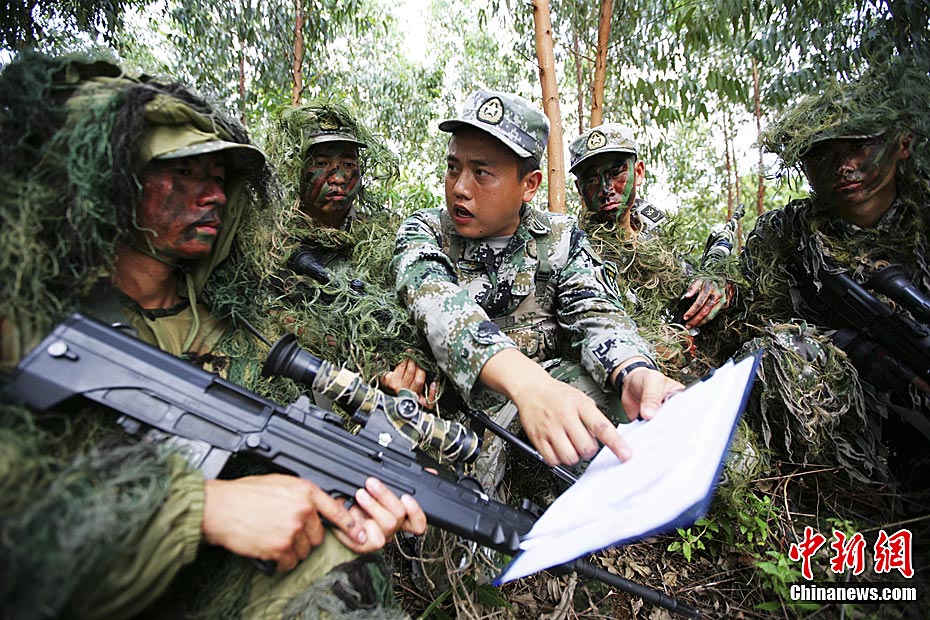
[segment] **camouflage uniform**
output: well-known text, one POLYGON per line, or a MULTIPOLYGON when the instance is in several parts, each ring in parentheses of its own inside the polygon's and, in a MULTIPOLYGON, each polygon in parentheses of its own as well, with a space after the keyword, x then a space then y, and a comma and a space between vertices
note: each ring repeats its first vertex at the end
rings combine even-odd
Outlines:
MULTIPOLYGON (((911 439, 918 439, 925 455, 927 442, 916 430, 930 419, 930 401, 925 393, 883 369, 884 364, 858 361, 835 345, 834 338, 852 331, 818 295, 822 271, 844 273, 862 286, 874 272, 889 264, 901 265, 912 284, 924 295, 930 294, 930 270, 926 260, 930 230, 930 195, 926 182, 908 170, 927 161, 911 161, 924 152, 928 135, 914 130, 913 119, 902 123, 906 102, 914 99, 914 82, 904 89, 867 81, 832 86, 823 95, 808 97, 765 132, 763 138, 768 149, 779 154, 786 166, 797 165, 807 150, 820 140, 869 138, 887 133, 898 135, 907 126, 914 135, 912 160, 896 164, 896 199, 873 227, 862 228, 844 219, 828 204, 813 195, 761 216, 747 239, 741 258, 744 275, 751 286, 745 311, 752 338, 742 351, 763 347, 768 350, 760 370, 761 379, 746 417, 759 429, 767 445, 797 462, 839 462, 852 477, 866 481, 885 476, 888 469, 881 438, 907 441, 892 449, 906 448, 911 439), (918 418, 915 427, 904 426, 895 411, 918 418)), ((930 91, 924 71, 918 87, 930 91)))
MULTIPOLYGON (((571 165, 569 171, 576 173, 580 165, 591 158, 600 156, 606 153, 627 153, 638 157, 639 148, 632 130, 627 126, 617 123, 605 123, 584 132, 572 142, 569 148, 571 165)), ((658 233, 660 228, 667 222, 668 218, 664 211, 659 209, 644 199, 637 196, 631 208, 631 224, 635 230, 639 231, 641 238, 648 238, 658 233)))
MULTIPOLYGON (((613 217, 608 221, 599 221, 590 205, 586 205, 582 224, 596 252, 617 265, 616 280, 628 313, 636 320, 641 335, 658 348, 660 368, 667 374, 685 382, 717 365, 712 345, 708 347, 708 356, 702 350, 696 359, 695 338, 699 330, 690 330, 672 321, 676 303, 692 282, 698 270, 681 249, 681 244, 668 229, 662 235, 662 226, 668 222, 668 216, 638 196, 630 209, 630 225, 636 233, 632 234, 613 217)), ((605 165, 614 157, 624 155, 638 157, 639 148, 631 128, 618 123, 608 123, 586 130, 570 144, 571 171, 580 179, 586 163, 605 165)), ((692 296, 686 303, 685 310, 695 301, 692 296)), ((598 193, 597 200, 604 200, 603 193, 598 193)), ((635 174, 631 168, 629 175, 635 174)))
MULTIPOLYGON (((606 264, 594 253, 572 217, 562 214, 541 212, 523 204, 517 229, 511 237, 471 239, 459 236, 446 209, 425 209, 410 216, 397 232, 395 262, 398 291, 430 345, 440 367, 472 407, 497 410, 496 422, 506 426, 514 419, 517 410, 500 395, 478 384, 478 376, 485 363, 500 350, 513 347, 545 366, 554 377, 571 383, 594 398, 600 408, 618 422, 623 419, 615 392, 606 388, 610 372, 631 356, 653 357, 649 345, 639 337, 634 322, 624 313, 614 281, 612 265, 606 264), (580 360, 583 369, 575 362, 560 363, 563 353, 580 360)), ((482 90, 468 97, 463 117, 439 125, 446 132, 463 125, 478 127, 496 137, 521 157, 541 157, 549 127, 544 116, 523 99, 482 90)))
POLYGON ((741 260, 748 281, 752 282, 754 298, 748 306, 748 322, 765 327, 762 339, 756 339, 743 350, 768 344, 774 351, 785 350, 785 356, 768 356, 761 372, 776 376, 793 364, 806 373, 821 378, 821 384, 813 387, 816 399, 791 394, 803 384, 779 386, 776 380, 760 403, 755 403, 764 440, 795 458, 812 459, 823 456, 822 451, 833 451, 836 459, 855 475, 884 471, 879 420, 896 427, 899 421, 889 412, 898 406, 921 412, 926 420, 930 414, 930 400, 912 385, 889 386, 894 382, 877 363, 854 367, 850 358, 840 352, 830 337, 844 325, 816 294, 821 269, 844 270, 861 285, 876 271, 887 264, 903 265, 910 281, 925 295, 930 291, 930 272, 924 259, 927 246, 929 203, 919 204, 899 197, 874 228, 863 229, 842 219, 814 199, 796 200, 782 209, 763 214, 747 239, 741 260), (784 404, 806 430, 798 433, 792 420, 779 419, 778 412, 784 404), (815 416, 794 406, 797 402, 821 412, 815 416), (788 344, 786 349, 774 345, 774 339, 788 344))
MULTIPOLYGON (((116 428, 110 412, 85 411, 98 425, 87 438, 65 430, 49 443, 39 421, 24 431, 1 404, 0 454, 32 440, 46 451, 5 462, 10 480, 33 477, 41 495, 5 511, 1 520, 3 556, 14 554, 9 548, 52 531, 67 533, 62 539, 15 551, 15 557, 30 557, 13 569, 0 597, 0 616, 14 618, 48 617, 127 618, 149 613, 158 617, 180 617, 195 610, 205 617, 236 617, 262 619, 301 617, 322 600, 331 614, 347 606, 332 604, 334 596, 358 605, 359 584, 370 580, 367 555, 360 559, 328 532, 323 543, 292 571, 268 577, 228 552, 205 545, 202 529, 205 489, 203 473, 191 469, 176 455, 166 457, 116 428), (123 505, 134 504, 142 511, 127 534, 119 522, 95 540, 93 523, 82 522, 96 514, 112 519, 123 505), (88 501, 97 512, 62 509, 52 501, 75 502, 61 489, 85 479, 95 482, 88 501), (145 454, 117 464, 117 471, 95 472, 89 465, 98 453, 118 450, 145 454), (44 576, 43 562, 78 564, 78 568, 51 585, 44 576), (61 557, 73 554, 80 544, 94 545, 90 568, 61 557), (143 458, 156 483, 147 487, 131 486, 143 458), (312 600, 303 600, 311 586, 333 590, 312 600), (301 598, 302 609, 285 611, 286 605, 301 598), (16 530, 21 532, 20 541, 7 536, 16 530), (40 482, 34 471, 45 471, 40 482)), ((268 189, 258 183, 266 162, 263 153, 210 113, 173 89, 123 76, 119 68, 106 63, 89 64, 41 58, 15 61, 9 68, 12 81, 29 62, 56 67, 55 91, 75 90, 67 104, 69 119, 87 119, 101 102, 110 102, 108 110, 132 118, 125 108, 137 103, 138 136, 117 125, 124 151, 137 149, 140 167, 152 160, 184 157, 224 151, 228 176, 222 229, 209 256, 178 268, 179 292, 186 299, 172 308, 146 311, 111 286, 106 274, 92 294, 76 301, 77 283, 105 274, 106 256, 94 256, 100 262, 73 269, 70 282, 42 282, 68 312, 78 306, 100 319, 131 328, 141 340, 225 375, 231 363, 257 369, 257 360, 230 356, 228 347, 242 332, 212 314, 200 298, 215 267, 227 257, 243 213, 253 207, 248 184, 257 193, 268 189)), ((41 330, 16 324, 24 312, 7 299, 13 309, 2 317, 3 367, 10 366, 41 337, 41 330)), ((88 202, 74 206, 74 216, 85 226, 82 209, 96 207, 105 214, 91 223, 101 238, 118 230, 109 192, 99 192, 96 205, 88 202)), ((32 170, 37 178, 59 179, 65 177, 54 158, 36 156, 32 170)), ((57 150, 74 135, 67 124, 47 141, 57 150)), ((13 191, 3 197, 3 212, 27 211, 32 205, 13 202, 13 191)), ((19 114, 3 118, 4 130, 13 132, 28 121, 19 114)), ((104 144, 98 152, 111 154, 111 135, 103 130, 95 138, 104 144)), ((21 89, 3 84, 4 103, 21 89)), ((63 198, 48 208, 63 211, 68 204, 63 198)), ((46 226, 56 226, 60 217, 47 219, 46 226)), ((2 161, 4 177, 13 162, 2 161)), ((44 240, 56 237, 44 229, 44 240)))

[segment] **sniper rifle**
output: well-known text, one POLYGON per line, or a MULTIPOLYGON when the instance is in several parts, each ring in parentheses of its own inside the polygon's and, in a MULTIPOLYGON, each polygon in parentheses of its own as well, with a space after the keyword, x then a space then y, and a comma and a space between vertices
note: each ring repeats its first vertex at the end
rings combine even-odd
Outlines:
MULTIPOLYGON (((80 396, 119 412, 118 424, 135 435, 151 429, 167 437, 181 437, 191 464, 215 477, 233 454, 253 454, 273 466, 313 481, 331 495, 350 497, 373 475, 398 495, 406 493, 416 498, 431 524, 502 553, 514 555, 536 519, 528 510, 518 509, 492 499, 469 483, 457 482, 432 474, 417 462, 415 447, 429 444, 452 459, 472 459, 480 448, 476 436, 461 425, 444 422, 420 411, 415 398, 407 393, 393 400, 364 383, 359 376, 344 369, 339 370, 298 347, 292 334, 277 341, 264 365, 263 374, 282 374, 303 383, 312 382, 315 390, 330 394, 338 392, 336 402, 356 404, 364 411, 359 421, 365 425, 357 436, 342 428, 342 417, 312 405, 305 394, 286 408, 95 320, 76 313, 57 326, 13 371, 7 388, 9 396, 34 410, 45 411, 80 396)), ((701 618, 700 611, 662 593, 620 577, 579 559, 554 569, 595 579, 690 618, 701 618)))
MULTIPOLYGON (((869 373, 890 387, 897 389, 911 382, 924 392, 930 392, 930 301, 906 279, 903 268, 898 265, 890 265, 878 271, 867 281, 866 286, 886 296, 909 312, 896 310, 876 297, 844 272, 820 271, 821 287, 817 295, 846 326, 836 331, 832 337, 834 343, 846 352, 860 371, 869 373)), ((912 416, 900 408, 894 408, 914 427, 930 440, 930 423, 916 413, 912 416)))

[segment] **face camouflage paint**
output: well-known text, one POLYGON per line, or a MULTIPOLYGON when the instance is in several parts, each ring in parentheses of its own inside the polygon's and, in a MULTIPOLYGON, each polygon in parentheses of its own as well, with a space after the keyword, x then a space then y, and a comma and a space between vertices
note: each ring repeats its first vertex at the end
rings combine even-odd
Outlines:
POLYGON ((596 219, 602 221, 619 220, 627 214, 635 199, 636 177, 634 169, 635 156, 622 154, 610 157, 599 157, 582 171, 579 176, 581 192, 586 208, 596 213, 596 219))
POLYGON ((895 175, 898 162, 907 156, 907 148, 898 136, 883 135, 870 138, 849 138, 825 140, 815 145, 802 159, 804 170, 813 191, 817 198, 854 223, 874 223, 890 205, 896 193, 895 175))
POLYGON ((136 242, 143 248, 150 247, 159 255, 174 259, 195 259, 209 254, 222 225, 222 211, 226 203, 224 158, 219 153, 164 160, 153 160, 142 173, 143 197, 135 212, 141 238, 136 242))
POLYGON ((317 146, 307 158, 304 176, 301 186, 301 198, 302 208, 315 219, 328 226, 339 227, 346 214, 361 190, 361 181, 357 147, 353 144, 336 142, 317 146))

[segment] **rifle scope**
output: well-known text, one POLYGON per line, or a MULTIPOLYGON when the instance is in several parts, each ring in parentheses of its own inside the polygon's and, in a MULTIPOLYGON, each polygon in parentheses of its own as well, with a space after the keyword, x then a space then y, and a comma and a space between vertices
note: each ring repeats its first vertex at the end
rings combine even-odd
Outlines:
MULTIPOLYGON (((288 261, 288 265, 290 269, 299 275, 310 277, 318 283, 325 286, 331 283, 333 277, 331 271, 317 259, 314 253, 305 247, 301 247, 294 253, 288 261)), ((365 285, 363 281, 357 278, 353 278, 349 283, 349 289, 358 294, 364 294, 365 285)))
POLYGON ((445 420, 422 410, 412 392, 402 393, 395 397, 367 384, 358 374, 345 369, 339 369, 301 348, 296 341, 296 335, 292 333, 283 336, 273 346, 262 367, 261 376, 285 376, 310 387, 351 411, 354 419, 362 425, 367 425, 373 414, 381 413, 392 428, 420 447, 433 447, 450 460, 470 463, 477 457, 481 447, 481 438, 472 430, 461 424, 445 420))
POLYGON ((907 279, 903 267, 899 265, 890 265, 874 273, 868 283, 870 287, 900 304, 912 314, 915 319, 925 324, 930 323, 930 300, 907 279))

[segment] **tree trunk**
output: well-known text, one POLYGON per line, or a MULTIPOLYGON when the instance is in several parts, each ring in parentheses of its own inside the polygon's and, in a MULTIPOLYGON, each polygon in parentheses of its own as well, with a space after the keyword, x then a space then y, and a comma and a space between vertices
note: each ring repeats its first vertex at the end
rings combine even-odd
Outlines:
POLYGON ((291 102, 292 106, 296 106, 300 104, 300 99, 303 88, 302 79, 302 66, 304 54, 303 34, 304 14, 303 0, 295 0, 295 7, 296 11, 294 33, 294 61, 292 70, 293 82, 293 86, 291 102))
POLYGON ((533 0, 536 49, 542 90, 543 109, 550 122, 550 132, 547 151, 548 173, 548 189, 549 211, 565 213, 565 179, 563 141, 558 89, 555 73, 552 28, 548 0, 533 0))
MULTIPOLYGON (((757 215, 762 215, 765 209, 764 203, 765 185, 765 180, 763 154, 763 148, 760 143, 759 148, 757 206, 757 215)), ((753 57, 753 82, 755 111, 754 112, 757 130, 757 137, 761 135, 761 109, 760 96, 759 75, 757 61, 753 57)))
POLYGON ((238 37, 239 48, 238 52, 239 68, 239 74, 238 87, 239 97, 240 119, 244 125, 246 122, 245 112, 246 108, 246 94, 245 61, 245 41, 240 34, 238 37))
MULTIPOLYGON (((734 139, 735 135, 735 130, 733 124, 732 114, 728 113, 730 130, 728 139, 729 143, 730 156, 728 157, 728 161, 732 161, 733 167, 734 191, 734 197, 728 211, 728 218, 733 216, 735 206, 741 204, 741 192, 738 161, 736 156, 734 139)), ((741 247, 742 233, 742 221, 738 219, 736 234, 736 248, 741 247)))
POLYGON ((607 54, 609 43, 611 20, 613 8, 613 0, 602 0, 600 5, 599 16, 598 41, 595 63, 595 74, 592 89, 592 104, 590 126, 594 127, 603 123, 603 112, 607 54))
POLYGON ((579 135, 584 132, 584 95, 585 91, 584 84, 584 73, 582 65, 582 57, 580 51, 580 44, 577 30, 573 32, 573 48, 575 60, 576 76, 577 100, 578 132, 579 135))
POLYGON ((731 143, 730 136, 731 128, 728 121, 729 116, 727 112, 723 114, 723 134, 725 150, 726 185, 727 191, 727 213, 725 221, 732 217, 734 209, 734 200, 732 176, 733 172, 733 168, 730 153, 730 147, 731 143))

